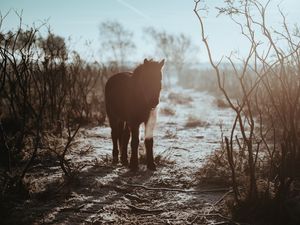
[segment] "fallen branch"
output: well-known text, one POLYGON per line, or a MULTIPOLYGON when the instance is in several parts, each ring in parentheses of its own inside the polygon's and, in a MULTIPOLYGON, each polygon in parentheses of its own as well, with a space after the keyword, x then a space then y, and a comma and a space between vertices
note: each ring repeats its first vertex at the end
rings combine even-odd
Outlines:
POLYGON ((174 146, 173 149, 183 150, 189 152, 190 152, 190 150, 186 148, 174 146))
MULTIPOLYGON (((230 223, 227 221, 222 221, 220 222, 212 223, 212 225, 227 225, 230 223)), ((230 224, 232 224, 231 222, 230 224)), ((233 224, 235 224, 234 222, 233 224)))
MULTIPOLYGON (((200 216, 199 215, 195 215, 197 216, 189 223, 189 225, 193 225, 199 218, 200 220, 200 216)), ((201 221, 203 218, 204 217, 201 217, 201 221)))
POLYGON ((153 209, 153 210, 141 208, 135 206, 130 204, 126 204, 131 210, 137 213, 140 213, 145 214, 143 213, 150 214, 158 214, 164 212, 164 210, 160 209, 153 209))
POLYGON ((126 195, 125 193, 125 197, 129 199, 130 200, 134 200, 138 202, 142 202, 140 203, 144 202, 148 202, 150 201, 146 199, 142 199, 139 197, 138 196, 127 193, 126 195))
POLYGON ((164 188, 148 187, 143 185, 125 184, 123 185, 136 188, 141 188, 146 190, 163 191, 179 192, 186 193, 202 193, 219 192, 229 191, 232 189, 226 188, 220 188, 212 189, 194 190, 179 189, 175 188, 164 188))
POLYGON ((224 200, 227 196, 233 192, 233 190, 230 190, 224 194, 220 199, 213 204, 215 206, 224 200))
POLYGON ((85 207, 85 204, 83 204, 81 205, 72 207, 68 207, 62 208, 61 207, 60 212, 70 212, 74 211, 77 212, 81 210, 81 209, 85 207))
POLYGON ((233 221, 228 217, 221 215, 223 214, 217 213, 214 213, 210 214, 198 214, 198 216, 209 217, 207 216, 215 217, 219 217, 226 220, 231 221, 233 221))
POLYGON ((189 223, 189 225, 193 225, 194 223, 200 219, 202 220, 203 219, 207 217, 219 217, 226 220, 227 221, 224 221, 213 223, 213 225, 230 224, 234 225, 237 224, 241 224, 239 223, 238 223, 234 221, 233 221, 228 217, 221 215, 223 214, 217 213, 213 213, 215 214, 197 214, 195 218, 189 223))

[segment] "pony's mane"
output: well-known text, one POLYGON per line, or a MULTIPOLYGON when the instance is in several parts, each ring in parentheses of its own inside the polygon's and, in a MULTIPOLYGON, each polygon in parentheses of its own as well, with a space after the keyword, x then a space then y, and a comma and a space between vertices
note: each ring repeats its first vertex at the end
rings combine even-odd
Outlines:
POLYGON ((139 65, 134 69, 133 74, 134 77, 138 76, 143 73, 146 69, 152 66, 153 66, 159 62, 153 61, 151 58, 147 63, 143 63, 139 65))

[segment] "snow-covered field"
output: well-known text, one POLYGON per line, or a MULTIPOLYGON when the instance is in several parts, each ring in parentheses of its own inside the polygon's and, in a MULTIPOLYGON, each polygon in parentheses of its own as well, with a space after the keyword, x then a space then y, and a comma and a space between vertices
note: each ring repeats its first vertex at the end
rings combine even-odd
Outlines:
MULTIPOLYGON (((216 214, 214 205, 222 196, 226 192, 224 187, 213 187, 203 184, 199 184, 196 173, 203 164, 207 156, 220 147, 221 131, 227 133, 234 116, 229 108, 218 108, 215 98, 209 94, 177 87, 170 90, 162 92, 157 123, 154 134, 154 149, 157 165, 157 171, 152 172, 147 170, 141 159, 139 172, 131 172, 121 165, 111 166, 112 143, 110 136, 110 129, 108 125, 99 127, 82 129, 73 151, 67 156, 74 164, 81 168, 73 179, 59 179, 61 172, 58 167, 56 174, 52 172, 47 176, 40 176, 36 181, 36 185, 40 185, 43 179, 46 183, 56 178, 55 182, 48 186, 47 191, 17 207, 11 216, 20 223, 35 224, 207 224, 214 221, 221 221, 217 216, 206 216, 205 220, 197 215, 204 214, 216 214), (222 189, 216 192, 216 188, 222 189)), ((143 154, 143 141, 141 141, 140 148, 141 158, 143 154)), ((143 139, 143 126, 141 132, 141 140, 143 139)))
MULTIPOLYGON (((196 92, 191 89, 185 89, 177 87, 170 90, 161 92, 161 101, 159 105, 157 122, 154 134, 154 150, 155 154, 174 162, 178 168, 187 168, 198 169, 202 164, 206 156, 216 149, 220 147, 221 133, 221 126, 224 133, 227 133, 233 119, 233 112, 228 108, 219 108, 216 104, 216 98, 204 92, 196 92)), ((106 127, 96 127, 87 131, 87 136, 84 141, 95 148, 94 154, 102 157, 106 156, 111 157, 112 145, 110 138, 110 129, 107 125, 106 127)), ((143 144, 144 128, 142 125, 140 131, 140 153, 143 153, 144 149, 143 144)), ((129 149, 130 152, 130 144, 129 149)))

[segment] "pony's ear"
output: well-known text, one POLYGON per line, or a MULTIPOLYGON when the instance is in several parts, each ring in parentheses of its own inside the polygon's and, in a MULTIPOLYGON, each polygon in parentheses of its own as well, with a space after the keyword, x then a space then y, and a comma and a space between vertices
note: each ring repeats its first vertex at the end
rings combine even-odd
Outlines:
POLYGON ((165 62, 165 59, 163 59, 160 63, 159 61, 159 66, 162 68, 165 62))
POLYGON ((149 61, 148 62, 147 58, 144 59, 144 64, 148 63, 149 61))

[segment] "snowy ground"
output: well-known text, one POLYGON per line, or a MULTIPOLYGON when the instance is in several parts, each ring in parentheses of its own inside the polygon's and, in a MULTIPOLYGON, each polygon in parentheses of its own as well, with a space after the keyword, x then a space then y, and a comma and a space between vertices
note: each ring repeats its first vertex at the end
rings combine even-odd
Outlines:
MULTIPOLYGON (((207 94, 186 89, 177 88, 162 93, 158 119, 154 137, 155 142, 154 147, 157 163, 157 171, 153 172, 147 170, 141 159, 140 171, 133 173, 120 165, 111 167, 111 153, 112 145, 110 137, 110 130, 109 126, 99 127, 82 130, 77 146, 77 152, 69 156, 74 163, 84 167, 72 181, 68 182, 57 179, 56 183, 49 186, 46 193, 38 194, 24 204, 17 205, 11 216, 22 215, 21 222, 16 218, 21 223, 34 224, 210 224, 215 221, 225 220, 216 215, 216 209, 214 205, 226 191, 223 187, 211 187, 204 184, 199 184, 195 175, 203 163, 206 157, 216 149, 220 147, 221 127, 226 134, 234 117, 229 108, 217 108, 214 97, 207 94), (207 213, 210 216, 202 216, 207 213), (216 192, 216 188, 221 190, 216 192)), ((139 152, 143 153, 143 141, 141 141, 139 152)), ((45 176, 37 181, 37 183, 50 178, 45 176)), ((59 177, 59 173, 53 176, 59 177)))
MULTIPOLYGON (((159 105, 159 114, 154 134, 154 144, 155 154, 163 157, 175 162, 177 168, 189 168, 195 170, 201 167, 202 163, 206 156, 216 149, 220 147, 221 131, 221 125, 224 133, 227 133, 234 116, 229 108, 217 108, 215 97, 203 92, 195 92, 194 90, 177 87, 178 88, 167 91, 161 93, 161 102, 159 105), (171 109, 175 115, 164 114, 165 109, 171 109)), ((97 156, 110 156, 112 146, 110 138, 110 128, 108 127, 96 127, 88 131, 85 141, 96 149, 94 153, 97 156)), ((140 152, 144 151, 142 141, 140 142, 140 152)), ((142 125, 140 135, 142 140, 144 134, 142 125)))

